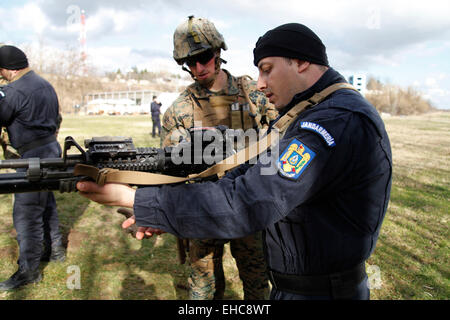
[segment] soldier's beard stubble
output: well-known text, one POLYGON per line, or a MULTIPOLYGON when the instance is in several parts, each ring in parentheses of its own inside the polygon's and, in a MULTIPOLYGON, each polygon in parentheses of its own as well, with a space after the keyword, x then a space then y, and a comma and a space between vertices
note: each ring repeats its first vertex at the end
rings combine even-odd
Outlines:
POLYGON ((194 76, 194 80, 198 82, 201 86, 209 90, 214 84, 220 72, 221 68, 221 63, 220 56, 215 58, 215 70, 214 74, 207 78, 201 80, 194 76))
POLYGON ((195 79, 201 86, 207 89, 210 89, 213 85, 217 76, 215 73, 214 75, 206 79, 201 80, 197 79, 195 79))

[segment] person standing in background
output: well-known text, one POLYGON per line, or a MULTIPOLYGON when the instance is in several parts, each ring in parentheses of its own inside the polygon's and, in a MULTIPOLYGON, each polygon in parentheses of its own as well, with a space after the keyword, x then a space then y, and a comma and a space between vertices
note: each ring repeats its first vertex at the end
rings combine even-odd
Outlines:
MULTIPOLYGON (((12 147, 17 150, 21 159, 34 158, 55 158, 61 156, 61 148, 56 139, 56 133, 60 123, 58 98, 54 89, 49 82, 42 78, 29 68, 28 60, 24 52, 15 46, 1 46, 0 51, 0 75, 10 82, 0 90, 0 126, 6 127, 12 147)), ((13 220, 19 246, 18 270, 8 279, 0 283, 0 291, 12 290, 27 284, 38 282, 43 278, 39 269, 40 261, 65 261, 65 249, 63 245, 60 230, 55 198, 52 192, 15 193, 13 212, 13 220)), ((20 171, 26 169, 16 169, 20 171)))
POLYGON ((152 136, 154 139, 156 132, 156 127, 158 130, 158 136, 162 135, 161 134, 161 129, 160 116, 161 112, 160 109, 162 105, 161 103, 156 100, 158 98, 155 96, 153 96, 153 100, 151 104, 151 108, 152 124, 153 122, 152 129, 152 136))

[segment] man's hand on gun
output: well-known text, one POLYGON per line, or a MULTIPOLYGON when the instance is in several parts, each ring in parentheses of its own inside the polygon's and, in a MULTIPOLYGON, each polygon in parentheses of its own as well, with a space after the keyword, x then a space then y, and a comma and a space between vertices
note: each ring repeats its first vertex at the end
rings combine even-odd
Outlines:
POLYGON ((127 208, 132 208, 134 204, 134 200, 135 190, 129 186, 124 184, 108 183, 103 186, 100 186, 94 182, 85 181, 77 183, 77 188, 80 194, 81 195, 91 200, 102 204, 114 206, 120 206, 126 208, 119 208, 116 212, 123 214, 127 219, 122 224, 122 228, 126 229, 136 237, 136 239, 140 240, 164 233, 162 230, 149 227, 137 227, 134 215, 132 210, 127 208))
POLYGON ((80 194, 81 195, 91 200, 105 205, 126 207, 127 208, 132 208, 134 204, 135 189, 131 188, 129 185, 116 183, 108 183, 102 186, 90 181, 83 181, 77 183, 77 188, 80 194))
MULTIPOLYGON (((127 230, 132 229, 130 230, 136 229, 135 235, 132 230, 134 236, 137 238, 135 239, 141 240, 145 238, 149 238, 153 236, 154 234, 159 235, 166 232, 159 229, 157 229, 149 227, 136 227, 135 223, 136 223, 134 215, 130 217, 122 223, 122 228, 127 229, 127 230)), ((118 211, 121 209, 123 208, 119 208, 118 211)))

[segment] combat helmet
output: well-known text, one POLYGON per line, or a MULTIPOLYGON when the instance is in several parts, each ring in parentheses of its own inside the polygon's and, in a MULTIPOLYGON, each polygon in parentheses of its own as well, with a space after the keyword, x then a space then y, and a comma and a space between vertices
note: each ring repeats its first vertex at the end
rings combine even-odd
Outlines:
POLYGON ((222 35, 218 32, 213 23, 206 19, 196 18, 193 16, 189 16, 187 21, 180 24, 176 29, 174 35, 174 44, 173 57, 179 65, 183 64, 187 58, 197 55, 209 49, 214 50, 214 51, 220 49, 227 50, 227 46, 222 35))

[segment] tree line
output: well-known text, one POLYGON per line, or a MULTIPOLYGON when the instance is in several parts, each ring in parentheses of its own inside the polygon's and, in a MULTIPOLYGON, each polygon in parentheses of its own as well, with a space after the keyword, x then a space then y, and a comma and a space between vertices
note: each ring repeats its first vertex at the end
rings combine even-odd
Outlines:
POLYGON ((428 113, 437 109, 432 105, 430 101, 426 100, 420 92, 413 87, 403 88, 390 84, 384 84, 371 76, 367 84, 367 90, 365 96, 369 102, 373 104, 380 113, 387 113, 393 115, 410 115, 428 113))
MULTIPOLYGON (((58 95, 62 112, 73 112, 73 106, 83 103, 83 97, 88 93, 111 91, 137 90, 150 89, 160 91, 179 91, 180 87, 174 87, 172 80, 180 79, 180 75, 174 75, 164 71, 150 71, 146 69, 140 70, 135 66, 126 71, 120 71, 102 72, 96 69, 90 61, 83 58, 78 50, 74 48, 59 51, 51 50, 42 45, 37 49, 30 46, 23 48, 29 59, 31 67, 49 81, 54 87, 58 95), (126 80, 147 80, 151 83, 145 88, 137 83, 132 85, 120 83, 119 79, 126 80), (102 81, 106 77, 110 82, 102 81)), ((436 110, 430 102, 424 98, 422 94, 413 87, 403 88, 390 84, 385 84, 371 76, 367 83, 367 90, 365 96, 375 107, 381 113, 388 113, 392 115, 403 115, 422 114, 436 110)), ((188 76, 182 80, 191 80, 188 76)))

